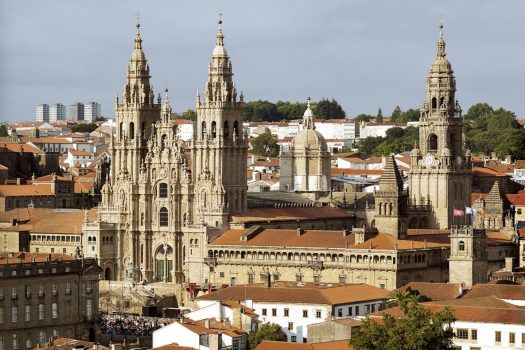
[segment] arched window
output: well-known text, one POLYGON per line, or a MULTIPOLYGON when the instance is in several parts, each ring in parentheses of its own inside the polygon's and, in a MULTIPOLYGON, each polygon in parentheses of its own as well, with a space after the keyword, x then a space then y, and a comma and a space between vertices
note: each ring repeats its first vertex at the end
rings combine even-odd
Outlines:
POLYGON ((435 97, 433 97, 432 100, 432 109, 438 108, 437 107, 437 101, 435 97))
POLYGON ((169 220, 168 209, 164 207, 162 207, 159 212, 159 226, 168 226, 169 220))
POLYGON ((206 127, 206 122, 203 121, 201 127, 201 137, 204 138, 207 132, 206 127))
POLYGON ((216 137, 216 123, 217 122, 213 121, 211 127, 212 138, 215 139, 216 137))
POLYGON ((382 215, 382 203, 379 203, 379 215, 382 215))
POLYGON ((440 107, 444 107, 444 97, 441 97, 440 100, 440 107))
POLYGON ((465 249, 465 245, 464 241, 459 241, 459 248, 458 246, 459 251, 464 251, 465 249))
POLYGON ((166 148, 167 142, 167 135, 163 134, 161 138, 161 150, 164 150, 165 146, 166 148))
POLYGON ((145 122, 142 122, 141 127, 141 137, 144 141, 145 137, 145 122))
POLYGON ((431 134, 428 138, 428 151, 437 151, 438 145, 438 139, 436 135, 435 134, 431 134))
POLYGON ((129 125, 129 137, 130 139, 134 139, 135 131, 134 127, 134 123, 132 121, 129 125))
POLYGON ((230 137, 229 136, 229 123, 228 121, 224 121, 224 125, 223 134, 224 138, 230 137))
POLYGON ((239 138, 239 132, 238 121, 235 121, 233 127, 234 138, 236 139, 239 138))
POLYGON ((393 213, 393 203, 390 203, 389 208, 389 215, 392 215, 393 213))
POLYGON ((122 141, 124 134, 124 124, 122 121, 119 126, 119 137, 122 141))

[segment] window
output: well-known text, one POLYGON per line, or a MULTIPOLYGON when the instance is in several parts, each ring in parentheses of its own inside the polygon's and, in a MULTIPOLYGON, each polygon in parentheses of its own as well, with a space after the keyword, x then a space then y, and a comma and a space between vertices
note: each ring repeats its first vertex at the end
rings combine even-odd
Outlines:
POLYGON ((40 344, 44 344, 45 342, 46 335, 44 331, 40 331, 39 336, 39 342, 40 344))
POLYGON ((304 277, 300 274, 297 274, 296 277, 296 281, 301 282, 302 281, 302 277, 304 277))
POLYGON ((515 344, 515 333, 509 333, 509 344, 515 344))
POLYGON ((277 316, 277 309, 276 308, 272 308, 272 315, 273 317, 277 316))
POLYGON ((57 270, 56 271, 56 267, 52 267, 52 271, 50 271, 54 274, 55 274, 57 270))
POLYGON ((459 248, 458 246, 459 251, 464 251, 465 249, 465 245, 464 241, 459 241, 459 248))
POLYGON ((59 335, 58 329, 53 329, 53 335, 54 337, 58 337, 59 335))
POLYGON ((435 134, 431 134, 428 139, 428 151, 433 152, 437 151, 438 143, 438 139, 436 135, 435 134))
POLYGON ((52 319, 56 319, 58 316, 58 307, 57 303, 52 303, 52 319))
POLYGON ((262 310, 262 315, 265 316, 267 315, 267 310, 268 309, 264 308, 262 310))
POLYGON ((66 295, 70 295, 71 293, 71 284, 70 282, 66 282, 65 289, 65 293, 66 295))
POLYGON ((52 294, 53 296, 57 296, 58 292, 57 285, 56 283, 52 283, 52 294))
POLYGON ((92 301, 91 299, 87 299, 86 302, 86 318, 89 320, 91 320, 92 316, 92 301))
POLYGON ((365 305, 365 314, 369 314, 370 312, 370 305, 366 304, 368 305, 365 305))
POLYGON ((343 317, 343 312, 342 308, 339 308, 337 311, 337 316, 339 317, 343 317))
POLYGON ((496 331, 495 334, 495 341, 499 343, 500 341, 501 343, 501 331, 496 331))
POLYGON ((322 314, 321 311, 322 310, 316 310, 316 318, 319 319, 320 319, 322 314))
POLYGON ((355 306, 355 316, 358 316, 359 314, 359 306, 355 306))
POLYGON ((248 273, 248 284, 253 284, 254 282, 254 274, 252 273, 248 273))
POLYGON ((38 320, 43 320, 44 318, 44 306, 43 304, 39 304, 38 307, 38 320))
POLYGON ((225 274, 224 276, 224 272, 220 272, 219 274, 220 278, 224 278, 225 274))
POLYGON ((25 286, 25 294, 26 298, 30 298, 31 296, 31 286, 25 286))
POLYGON ((86 289, 86 293, 90 294, 92 292, 92 288, 91 281, 86 281, 85 284, 86 289))
POLYGON ((293 329, 293 322, 288 322, 288 330, 292 331, 293 329))
POLYGON ((17 350, 18 348, 18 339, 16 334, 13 334, 12 337, 12 345, 14 346, 12 346, 14 350, 17 350))
POLYGON ((25 321, 30 321, 31 313, 31 309, 30 305, 25 305, 25 321))
POLYGON ((291 336, 291 342, 297 342, 297 337, 295 336, 291 336))
POLYGON ((3 322, 4 316, 4 308, 2 307, 0 307, 0 324, 4 323, 3 322))
POLYGON ((275 273, 273 275, 273 279, 274 281, 278 281, 279 279, 279 274, 275 273))
POLYGON ((314 282, 318 283, 319 281, 320 283, 320 276, 318 275, 314 275, 314 282))
POLYGON ((168 226, 169 221, 168 210, 167 208, 163 207, 162 207, 159 212, 159 226, 168 226))
POLYGON ((160 183, 159 186, 159 197, 162 198, 167 198, 168 196, 168 185, 165 183, 160 183))
POLYGON ((16 323, 18 319, 18 314, 17 316, 18 310, 18 309, 16 305, 13 305, 11 308, 11 319, 12 323, 16 323))
POLYGON ((303 309, 303 318, 308 318, 308 310, 307 309, 303 309))
POLYGON ((339 276, 339 283, 346 283, 346 276, 339 276))
POLYGON ((352 316, 352 311, 353 311, 351 306, 349 307, 348 308, 348 316, 352 316))
POLYGON ((26 349, 30 349, 32 348, 32 344, 30 336, 30 334, 29 334, 26 340, 26 349))
POLYGON ((456 332, 456 338, 459 339, 468 339, 468 329, 457 329, 456 332))
POLYGON ((289 317, 289 310, 290 309, 286 308, 284 310, 284 317, 289 317))
POLYGON ((12 287, 12 290, 11 297, 13 300, 17 299, 17 292, 16 287, 12 287))
POLYGON ((471 339, 473 340, 477 340, 477 329, 472 329, 471 332, 471 339))
POLYGON ((40 297, 44 296, 44 286, 43 284, 39 284, 38 295, 40 297))

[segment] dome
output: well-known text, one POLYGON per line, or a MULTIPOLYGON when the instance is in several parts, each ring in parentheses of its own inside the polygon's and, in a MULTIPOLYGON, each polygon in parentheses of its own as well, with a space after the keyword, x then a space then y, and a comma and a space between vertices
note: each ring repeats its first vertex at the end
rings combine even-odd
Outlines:
POLYGON ((448 73, 452 71, 452 68, 450 63, 446 58, 442 57, 436 57, 436 58, 432 63, 431 68, 431 72, 436 73, 448 73))
POLYGON ((142 49, 137 49, 136 47, 133 52, 131 58, 132 61, 144 61, 146 60, 145 55, 142 49))
POLYGON ((314 118, 314 114, 312 109, 311 109, 309 105, 308 104, 308 108, 305 111, 303 117, 310 117, 314 118))
POLYGON ((214 56, 218 56, 227 57, 227 52, 224 46, 222 45, 216 45, 213 51, 212 55, 214 56))
POLYGON ((295 136, 292 142, 292 145, 295 150, 300 149, 309 149, 313 150, 318 149, 322 151, 326 151, 327 147, 326 142, 322 134, 317 131, 313 129, 303 129, 295 136))

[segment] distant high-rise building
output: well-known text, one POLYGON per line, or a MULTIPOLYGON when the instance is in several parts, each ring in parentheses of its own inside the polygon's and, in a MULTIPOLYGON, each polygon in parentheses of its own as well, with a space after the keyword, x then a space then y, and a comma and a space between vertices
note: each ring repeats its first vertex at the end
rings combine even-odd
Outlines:
POLYGON ((84 120, 91 122, 94 122, 99 116, 100 118, 101 109, 100 104, 96 102, 86 102, 84 106, 84 120))
POLYGON ((49 105, 47 104, 40 104, 42 105, 38 105, 36 109, 36 121, 39 122, 49 122, 49 105))
POLYGON ((70 106, 70 114, 71 120, 75 121, 79 121, 84 120, 84 104, 79 102, 75 103, 70 106))
POLYGON ((64 105, 60 103, 52 104, 49 108, 49 122, 54 122, 62 120, 65 120, 66 116, 66 109, 64 105))

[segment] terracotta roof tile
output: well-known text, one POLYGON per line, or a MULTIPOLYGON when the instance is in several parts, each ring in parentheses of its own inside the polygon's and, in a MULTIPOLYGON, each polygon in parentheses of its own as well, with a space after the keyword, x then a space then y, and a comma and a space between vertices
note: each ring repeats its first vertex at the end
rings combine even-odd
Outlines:
POLYGON ((30 184, 18 185, 14 184, 10 185, 0 185, 0 195, 6 197, 29 196, 53 196, 50 184, 40 184, 36 185, 30 184))
POLYGON ((265 208, 251 209, 243 213, 234 214, 232 218, 233 222, 269 221, 268 220, 276 221, 310 219, 319 219, 324 218, 328 219, 333 218, 348 218, 352 216, 346 211, 341 209, 329 207, 315 207, 311 208, 265 208))
POLYGON ((342 340, 326 342, 318 343, 301 343, 283 342, 263 340, 257 347, 256 350, 350 350, 354 349, 349 345, 349 340, 342 340))
POLYGON ((27 253, 17 252, 13 253, 7 252, 2 252, 0 255, 0 265, 18 264, 22 263, 41 262, 51 261, 52 262, 68 260, 75 260, 75 257, 68 254, 50 253, 52 254, 44 253, 27 253))
POLYGON ((472 298, 490 296, 494 296, 501 299, 521 300, 525 300, 525 286, 508 285, 488 284, 476 284, 463 298, 472 298))
POLYGON ((385 299, 389 293, 385 290, 372 286, 364 284, 335 284, 303 282, 296 282, 278 281, 272 282, 270 288, 266 287, 266 284, 261 284, 241 285, 225 288, 196 298, 196 300, 253 300, 257 302, 276 302, 299 303, 306 303, 326 305, 335 305, 365 301, 385 299))
POLYGON ((463 294, 463 290, 462 286, 458 283, 442 283, 420 282, 411 282, 406 285, 400 288, 396 289, 393 293, 397 291, 403 291, 409 288, 415 291, 417 290, 422 295, 434 301, 455 299, 459 297, 463 294))

